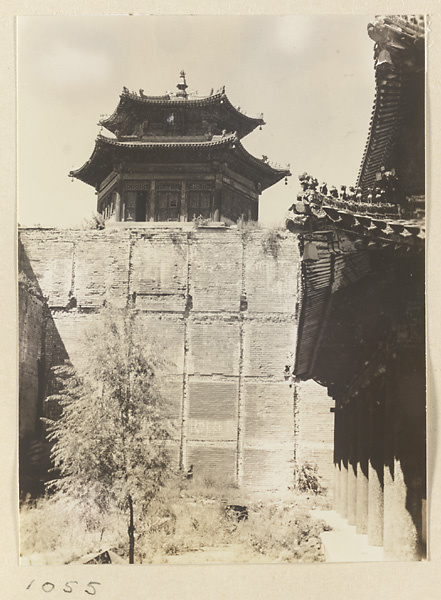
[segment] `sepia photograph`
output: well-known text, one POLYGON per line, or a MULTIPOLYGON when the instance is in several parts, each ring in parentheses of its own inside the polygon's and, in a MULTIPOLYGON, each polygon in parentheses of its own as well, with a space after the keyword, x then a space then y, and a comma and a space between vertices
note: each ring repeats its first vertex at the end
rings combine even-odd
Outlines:
POLYGON ((294 15, 19 16, 17 22, 18 356, 19 539, 20 565, 193 565, 400 562, 427 560, 427 516, 425 143, 427 14, 318 14, 294 15))

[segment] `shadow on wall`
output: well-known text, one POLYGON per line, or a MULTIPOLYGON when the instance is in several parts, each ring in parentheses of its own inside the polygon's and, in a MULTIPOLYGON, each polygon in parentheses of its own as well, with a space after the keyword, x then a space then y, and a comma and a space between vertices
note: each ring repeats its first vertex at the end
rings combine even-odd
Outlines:
POLYGON ((55 381, 51 369, 53 365, 63 364, 69 357, 63 342, 57 330, 50 311, 37 279, 20 240, 19 241, 18 253, 19 269, 19 419, 19 487, 21 500, 28 495, 36 497, 44 492, 44 483, 49 479, 48 472, 50 465, 50 447, 45 437, 45 431, 41 416, 51 417, 50 408, 45 402, 46 397, 56 392, 55 381))

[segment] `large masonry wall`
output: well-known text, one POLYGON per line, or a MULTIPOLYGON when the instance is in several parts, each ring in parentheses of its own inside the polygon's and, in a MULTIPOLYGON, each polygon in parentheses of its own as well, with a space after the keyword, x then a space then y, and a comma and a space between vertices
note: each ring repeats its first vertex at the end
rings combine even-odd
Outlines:
POLYGON ((218 476, 257 488, 283 488, 292 483, 293 459, 295 455, 317 462, 321 472, 327 480, 332 462, 333 416, 329 410, 332 402, 320 386, 305 387, 305 393, 288 385, 283 378, 283 367, 293 361, 288 357, 296 345, 296 311, 299 256, 296 237, 289 235, 273 238, 264 230, 240 231, 236 229, 204 228, 195 229, 157 228, 108 229, 101 231, 71 231, 27 229, 21 231, 21 268, 36 282, 47 301, 50 315, 43 335, 35 329, 35 335, 45 337, 46 395, 51 392, 50 366, 61 363, 67 356, 80 368, 84 359, 84 335, 104 301, 135 307, 139 326, 147 336, 155 338, 172 366, 166 390, 178 426, 174 449, 176 458, 186 469, 193 463, 195 472, 218 476), (308 406, 309 393, 314 401, 308 406))
POLYGON ((26 284, 20 283, 19 292, 19 337, 20 341, 19 352, 19 387, 20 391, 19 424, 19 438, 23 440, 34 435, 38 425, 38 411, 42 393, 42 380, 45 315, 43 298, 29 289, 26 284))

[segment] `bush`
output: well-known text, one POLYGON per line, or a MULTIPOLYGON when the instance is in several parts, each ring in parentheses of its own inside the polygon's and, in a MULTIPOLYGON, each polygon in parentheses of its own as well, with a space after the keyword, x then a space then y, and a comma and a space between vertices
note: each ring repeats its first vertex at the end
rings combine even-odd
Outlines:
POLYGON ((82 225, 82 229, 87 230, 101 230, 105 229, 105 222, 104 218, 101 214, 97 212, 93 212, 89 219, 84 219, 82 225))
POLYGON ((286 236, 284 233, 285 230, 278 226, 267 230, 264 235, 262 239, 262 246, 265 253, 271 254, 274 259, 277 259, 278 257, 281 245, 281 241, 286 236))
POLYGON ((40 289, 36 281, 31 280, 27 274, 23 271, 19 271, 18 277, 19 291, 23 290, 32 295, 42 298, 42 294, 40 289))
POLYGON ((240 537, 248 542, 255 550, 272 558, 287 562, 311 562, 324 561, 320 533, 325 529, 323 524, 309 516, 308 512, 299 508, 296 504, 281 505, 279 504, 261 505, 256 506, 250 513, 249 519, 240 524, 240 537))
POLYGON ((205 218, 201 215, 197 216, 195 216, 193 217, 193 221, 194 227, 198 228, 199 227, 208 226, 208 225, 211 221, 211 219, 207 218, 205 218))
POLYGON ((299 465, 296 461, 294 465, 294 490, 301 492, 305 492, 312 493, 317 495, 326 493, 326 489, 321 482, 321 479, 319 474, 317 465, 308 461, 306 461, 299 465))
POLYGON ((251 235, 256 231, 261 231, 262 227, 259 222, 250 220, 246 221, 241 218, 237 222, 237 228, 241 233, 243 241, 246 242, 250 239, 251 235))
POLYGON ((210 546, 216 546, 231 542, 231 536, 236 528, 226 517, 225 508, 230 489, 234 490, 233 485, 208 477, 201 476, 191 480, 186 480, 178 477, 167 485, 151 504, 142 526, 139 542, 140 551, 143 562, 150 562, 159 556, 180 554, 210 546))

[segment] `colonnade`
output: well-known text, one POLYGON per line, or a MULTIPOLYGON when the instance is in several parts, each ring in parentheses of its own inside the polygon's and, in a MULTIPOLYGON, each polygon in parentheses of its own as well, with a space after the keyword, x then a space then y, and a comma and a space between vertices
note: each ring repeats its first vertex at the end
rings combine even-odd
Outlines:
POLYGON ((376 379, 373 384, 336 398, 335 417, 334 462, 335 471, 334 494, 334 509, 347 519, 348 525, 355 525, 357 533, 367 534, 369 545, 384 546, 385 559, 418 560, 425 556, 425 411, 424 393, 422 399, 415 396, 415 387, 408 382, 400 385, 390 379, 376 379))

